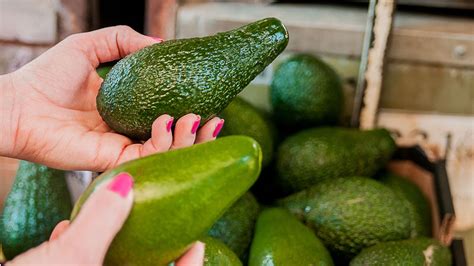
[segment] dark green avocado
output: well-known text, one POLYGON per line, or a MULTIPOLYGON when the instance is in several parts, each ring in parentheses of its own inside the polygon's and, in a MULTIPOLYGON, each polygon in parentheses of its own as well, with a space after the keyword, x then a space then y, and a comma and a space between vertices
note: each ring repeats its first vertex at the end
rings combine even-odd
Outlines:
POLYGON ((452 256, 450 250, 436 240, 423 237, 413 239, 381 243, 365 249, 350 262, 350 266, 377 266, 381 265, 394 266, 402 265, 425 266, 448 266, 452 265, 452 256))
POLYGON ((337 73, 328 65, 320 59, 310 54, 296 54, 284 61, 276 68, 271 85, 271 99, 273 110, 279 124, 287 127, 306 128, 316 126, 337 124, 341 117, 344 106, 342 83, 337 73))
POLYGON ((396 148, 396 144, 387 130, 383 129, 366 130, 332 127, 324 127, 304 130, 287 138, 279 147, 276 158, 277 175, 272 180, 283 195, 299 191, 324 180, 344 176, 372 176, 379 170, 384 167, 391 157, 396 148))
POLYGON ((288 42, 288 32, 282 23, 276 18, 266 18, 233 30, 206 37, 166 41, 142 49, 120 60, 107 75, 99 91, 97 98, 97 108, 104 121, 115 131, 135 139, 146 139, 150 137, 152 123, 159 115, 168 114, 176 118, 192 112, 201 115, 203 123, 222 111, 239 92, 244 88, 269 64, 284 50, 288 42))
POLYGON ((389 188, 377 181, 366 177, 341 177, 323 181, 307 189, 289 196, 278 201, 279 205, 285 207, 300 218, 308 225, 313 228, 316 234, 331 251, 340 257, 349 258, 354 256, 364 248, 381 242, 405 239, 410 237, 411 226, 413 218, 403 200, 399 197, 389 188))
POLYGON ((26 251, 31 248, 35 247, 48 240, 53 230, 57 223, 63 220, 68 219, 72 209, 72 205, 68 188, 66 183, 64 171, 54 169, 38 164, 25 161, 21 161, 12 188, 7 197, 2 216, 0 216, 0 242, 2 242, 4 255, 8 259, 12 259, 17 255, 26 251))

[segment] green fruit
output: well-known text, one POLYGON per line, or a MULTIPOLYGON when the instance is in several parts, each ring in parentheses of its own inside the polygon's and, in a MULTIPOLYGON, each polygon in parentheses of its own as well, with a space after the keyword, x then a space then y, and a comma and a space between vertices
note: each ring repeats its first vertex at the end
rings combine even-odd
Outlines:
POLYGON ((225 245, 225 244, 218 240, 211 237, 204 237, 201 241, 205 243, 205 247, 204 266, 242 266, 242 263, 234 252, 225 245))
POLYGON ((255 224, 259 211, 259 205, 254 196, 249 192, 247 192, 225 212, 223 216, 219 218, 209 231, 208 235, 220 240, 225 244, 242 259, 249 246, 252 239, 255 224))
POLYGON ((152 123, 159 115, 168 114, 177 118, 192 112, 200 115, 203 123, 223 110, 236 95, 243 89, 269 64, 284 50, 288 42, 288 33, 281 22, 274 18, 266 18, 234 30, 206 37, 167 41, 149 46, 120 60, 110 71, 102 85, 97 97, 97 108, 104 121, 114 130, 135 139, 146 139, 150 137, 152 123))
POLYGON ((350 257, 357 254, 363 248, 385 241, 405 239, 410 236, 412 218, 407 207, 399 197, 389 188, 375 180, 363 177, 345 177, 323 181, 314 186, 280 200, 278 204, 285 207, 304 220, 304 222, 313 228, 318 236, 330 250, 345 257, 350 257))
POLYGON ((221 136, 234 135, 245 135, 254 138, 261 145, 263 158, 262 165, 265 166, 272 160, 274 143, 274 133, 275 129, 268 118, 266 118, 264 113, 256 108, 246 101, 239 97, 237 97, 220 113, 220 117, 225 119, 225 124, 220 134, 221 136))
POLYGON ((329 253, 320 240, 316 237, 312 231, 301 223, 286 210, 278 208, 272 208, 263 210, 257 221, 256 229, 254 239, 251 246, 249 266, 272 265, 334 265, 329 253))
POLYGON ((350 262, 350 266, 368 266, 372 265, 401 266, 409 265, 418 266, 416 265, 423 266, 427 265, 434 266, 447 266, 452 265, 451 251, 448 248, 442 245, 436 240, 422 237, 424 238, 419 238, 399 241, 395 241, 380 243, 374 246, 365 249, 350 262))
POLYGON ((112 67, 113 66, 104 66, 97 68, 96 71, 99 76, 104 79, 105 79, 107 75, 110 71, 112 67))
POLYGON ((271 85, 271 98, 273 110, 280 123, 287 126, 296 126, 300 128, 306 128, 318 125, 336 124, 340 118, 344 107, 343 102, 343 95, 342 84, 336 72, 324 62, 314 56, 306 54, 297 54, 282 62, 277 68, 274 73, 271 85))
POLYGON ((72 206, 69 191, 66 183, 64 171, 54 169, 41 165, 25 161, 21 161, 15 180, 6 200, 0 222, 0 237, 3 247, 4 254, 7 259, 11 259, 31 248, 35 247, 48 240, 53 230, 57 223, 68 218, 71 212, 72 206))
POLYGON ((389 187, 400 197, 407 201, 407 205, 413 217, 413 221, 411 237, 426 236, 431 236, 432 228, 432 221, 430 204, 423 194, 419 187, 405 178, 399 176, 394 174, 386 174, 381 177, 380 181, 389 187))
POLYGON ((276 160, 278 175, 274 178, 275 186, 286 194, 299 191, 319 182, 328 179, 345 176, 372 176, 380 169, 386 165, 396 148, 396 144, 386 129, 379 129, 361 131, 356 129, 340 128, 331 128, 317 128, 305 130, 287 138, 279 147, 276 160))
POLYGON ((130 214, 124 225, 113 241, 106 256, 105 263, 109 265, 164 265, 176 259, 186 251, 192 243, 204 235, 222 214, 249 189, 258 176, 261 165, 261 151, 257 142, 249 137, 239 136, 231 136, 214 141, 196 145, 186 148, 153 155, 128 162, 104 173, 98 177, 80 198, 73 211, 72 220, 76 217, 81 207, 97 186, 123 172, 128 172, 135 178, 134 189, 134 204, 130 214))

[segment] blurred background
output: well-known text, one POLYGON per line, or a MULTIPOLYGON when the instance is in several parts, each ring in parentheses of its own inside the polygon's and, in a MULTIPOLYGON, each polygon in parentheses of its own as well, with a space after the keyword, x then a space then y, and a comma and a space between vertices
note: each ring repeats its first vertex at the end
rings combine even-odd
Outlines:
MULTIPOLYGON (((397 143, 405 145, 419 144, 432 160, 446 159, 449 182, 456 211, 455 234, 464 238, 469 261, 474 264, 474 153, 474 0, 410 0, 384 1, 387 7, 384 21, 378 21, 379 28, 373 30, 373 35, 388 33, 382 51, 380 60, 381 83, 378 89, 380 96, 373 99, 362 99, 357 93, 358 84, 364 75, 367 52, 371 47, 366 29, 370 29, 369 1, 360 0, 306 1, 277 0, 217 1, 191 0, 140 0, 136 1, 110 0, 0 0, 0 74, 12 72, 33 59, 55 44, 71 34, 114 25, 128 25, 141 33, 166 39, 183 38, 208 35, 227 30, 269 16, 279 17, 288 28, 290 35, 290 42, 286 52, 275 61, 273 66, 293 52, 303 52, 315 54, 331 65, 344 78, 346 102, 345 123, 349 125, 355 111, 361 125, 388 127, 397 137, 397 143), (369 118, 359 117, 358 100, 377 109, 367 110, 369 118)), ((268 109, 268 84, 272 78, 272 64, 242 93, 243 97, 264 109, 268 109)), ((0 158, 0 209, 12 183, 18 162, 8 158, 0 158)))

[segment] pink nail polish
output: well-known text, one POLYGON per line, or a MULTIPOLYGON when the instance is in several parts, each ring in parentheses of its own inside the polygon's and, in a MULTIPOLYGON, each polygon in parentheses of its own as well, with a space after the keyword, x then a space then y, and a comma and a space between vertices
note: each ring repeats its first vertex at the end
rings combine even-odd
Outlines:
POLYGON ((191 131, 192 134, 195 134, 196 133, 198 128, 200 124, 201 117, 198 114, 197 119, 193 124, 191 131))
POLYGON ((113 180, 107 187, 109 190, 118 194, 122 197, 125 198, 128 194, 133 186, 133 180, 131 176, 127 173, 120 173, 120 174, 116 176, 113 180))
POLYGON ((222 118, 218 124, 217 124, 212 136, 215 137, 219 134, 224 124, 225 120, 223 119, 222 118))
POLYGON ((171 129, 174 119, 172 116, 168 121, 166 125, 166 128, 167 132, 171 132, 171 129))
POLYGON ((160 43, 164 41, 163 39, 158 37, 154 37, 150 36, 150 38, 151 38, 157 42, 160 43))

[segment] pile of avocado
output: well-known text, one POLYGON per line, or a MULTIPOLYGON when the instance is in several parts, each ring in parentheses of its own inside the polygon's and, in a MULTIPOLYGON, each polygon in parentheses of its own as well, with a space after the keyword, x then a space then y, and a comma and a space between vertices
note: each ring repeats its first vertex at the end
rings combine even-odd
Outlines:
MULTIPOLYGON (((152 155, 125 163, 100 175, 83 194, 72 210, 71 219, 75 218, 94 190, 121 172, 127 172, 136 177, 134 187, 134 205, 127 221, 112 243, 105 259, 106 265, 167 265, 181 256, 195 240, 202 240, 206 245, 204 265, 432 265, 451 265, 450 250, 432 238, 431 208, 422 191, 406 178, 387 172, 385 168, 396 149, 396 144, 386 129, 361 130, 339 126, 344 104, 341 80, 336 72, 322 60, 309 54, 299 54, 288 57, 276 67, 271 85, 271 113, 262 111, 236 95, 286 48, 289 33, 278 19, 267 18, 231 31, 207 37, 169 41, 147 47, 121 60, 113 67, 101 69, 100 74, 104 80, 97 98, 97 105, 100 115, 113 130, 138 141, 149 138, 154 119, 164 113, 179 117, 191 111, 202 116, 203 122, 217 115, 225 119, 225 125, 218 140, 173 151, 152 155)), ((65 219, 71 208, 63 172, 35 164, 23 162, 0 220, 0 238, 7 260, 45 240, 58 220, 65 219), (46 198, 37 191, 50 191, 51 196, 46 198)))

